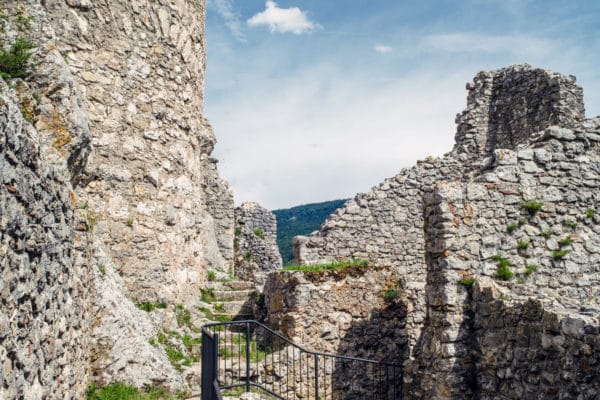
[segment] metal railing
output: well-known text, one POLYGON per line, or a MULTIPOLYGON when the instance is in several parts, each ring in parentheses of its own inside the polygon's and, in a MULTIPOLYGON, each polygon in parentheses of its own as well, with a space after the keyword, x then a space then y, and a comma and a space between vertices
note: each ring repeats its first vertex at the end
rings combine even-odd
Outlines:
POLYGON ((353 399, 402 400, 402 369, 401 365, 359 358, 329 354, 306 350, 259 322, 250 320, 216 323, 205 325, 202 332, 202 400, 221 400, 221 390, 249 392, 253 389, 273 398, 286 400, 295 399, 299 396, 306 400, 349 400, 353 399))

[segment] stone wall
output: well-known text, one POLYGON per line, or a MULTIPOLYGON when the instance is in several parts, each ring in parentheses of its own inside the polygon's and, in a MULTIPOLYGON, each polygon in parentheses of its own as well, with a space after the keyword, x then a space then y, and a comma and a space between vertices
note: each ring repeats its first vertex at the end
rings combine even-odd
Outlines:
POLYGON ((235 236, 234 245, 236 252, 234 272, 236 276, 242 279, 253 281, 260 285, 264 284, 267 273, 281 268, 282 261, 276 241, 277 231, 276 217, 273 213, 254 202, 246 202, 235 209, 235 236))
MULTIPOLYGON (((469 280, 484 276, 495 278, 499 260, 507 260, 516 276, 508 283, 513 294, 551 300, 558 307, 577 313, 584 309, 597 312, 598 279, 597 238, 597 161, 598 120, 583 120, 582 92, 573 79, 524 65, 478 74, 468 87, 467 109, 457 116, 456 143, 452 151, 440 159, 429 158, 385 181, 367 194, 359 194, 330 216, 318 233, 295 240, 295 257, 300 263, 311 264, 349 258, 367 258, 374 265, 387 265, 405 281, 406 329, 397 332, 400 343, 407 339, 409 357, 405 362, 405 393, 412 398, 463 398, 476 396, 482 384, 481 355, 473 352, 478 345, 469 280), (526 208, 539 201, 544 205, 539 213, 526 208)), ((488 335, 482 326, 480 336, 488 335)))
POLYGON ((474 288, 473 301, 475 315, 474 322, 474 348, 476 352, 477 394, 480 399, 497 399, 499 395, 508 399, 522 398, 533 399, 558 398, 596 399, 600 394, 600 344, 600 323, 597 313, 571 313, 550 310, 542 301, 529 298, 502 300, 503 293, 494 283, 484 278, 479 280, 474 288))
MULTIPOLYGON (((543 304, 545 312, 560 310, 576 315, 585 312, 597 316, 587 322, 600 325, 598 296, 600 289, 598 266, 600 262, 597 245, 599 230, 595 209, 598 203, 597 187, 600 180, 595 164, 599 156, 597 143, 599 139, 600 119, 593 119, 579 125, 573 129, 551 127, 540 133, 534 146, 516 150, 495 150, 492 167, 470 182, 439 183, 426 199, 426 231, 428 235, 428 284, 426 290, 428 302, 428 322, 417 348, 418 370, 411 372, 417 383, 410 388, 415 398, 427 397, 448 398, 479 390, 476 380, 489 371, 481 368, 478 354, 473 352, 476 335, 468 290, 460 283, 468 279, 493 278, 499 280, 498 269, 502 261, 515 276, 499 284, 506 286, 506 299, 513 297, 532 297, 543 304), (532 207, 536 201, 541 209, 537 211, 532 207)), ((479 325, 480 335, 493 335, 486 331, 486 325, 479 325)), ((552 359, 548 365, 560 365, 560 359, 552 359)))
POLYGON ((407 336, 398 335, 406 326, 407 309, 404 300, 407 295, 400 278, 394 271, 384 268, 350 267, 344 270, 319 272, 283 271, 271 273, 265 287, 265 302, 270 326, 304 347, 313 350, 327 353, 375 359, 382 361, 400 363, 407 357, 407 336))
POLYGON ((57 152, 43 145, 43 138, 22 116, 22 107, 15 93, 0 78, 0 277, 0 399, 82 399, 87 380, 88 345, 88 324, 86 302, 88 295, 88 278, 82 267, 74 262, 74 229, 73 194, 66 162, 57 152))

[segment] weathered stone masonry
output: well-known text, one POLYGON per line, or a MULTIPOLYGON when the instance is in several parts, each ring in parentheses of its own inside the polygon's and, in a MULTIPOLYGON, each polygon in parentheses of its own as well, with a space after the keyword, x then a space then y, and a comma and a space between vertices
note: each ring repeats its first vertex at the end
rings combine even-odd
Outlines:
POLYGON ((254 202, 246 202, 235 209, 235 234, 234 245, 236 252, 234 271, 237 277, 255 282, 260 286, 264 285, 267 273, 281 268, 282 261, 276 241, 277 231, 276 217, 273 213, 254 202))
MULTIPOLYGON (((599 134, 597 120, 584 121, 582 92, 573 78, 525 66, 516 66, 497 71, 479 73, 468 87, 469 92, 467 109, 457 116, 456 146, 441 159, 428 159, 384 182, 369 193, 357 195, 328 219, 317 234, 295 241, 295 255, 299 262, 312 263, 348 258, 367 258, 375 264, 390 268, 404 279, 403 296, 407 306, 406 329, 397 331, 398 341, 408 343, 410 357, 405 363, 405 387, 408 398, 494 398, 494 389, 512 387, 506 398, 519 397, 531 390, 524 382, 523 372, 513 376, 501 368, 523 371, 523 366, 511 359, 491 361, 489 343, 496 327, 505 326, 507 331, 523 333, 524 322, 514 321, 515 313, 511 305, 496 307, 494 313, 486 314, 486 306, 473 303, 474 294, 458 283, 462 278, 496 277, 496 254, 510 260, 517 275, 510 284, 510 293, 526 302, 525 296, 533 296, 543 302, 547 315, 563 310, 578 316, 583 306, 596 319, 585 319, 589 332, 595 332, 598 312, 597 297, 600 260, 596 256, 597 163, 599 159, 595 144, 599 134), (522 202, 535 200, 544 203, 543 211, 533 215, 523 209, 522 202), (570 252, 564 259, 556 259, 553 252, 561 247, 562 242, 570 252), (525 274, 526 265, 537 265, 536 273, 525 274), (492 379, 488 368, 498 371, 499 377, 492 379), (562 241, 568 235, 573 243, 562 241), (485 325, 492 320, 494 328, 485 325)), ((579 343, 567 341, 572 348, 582 345, 591 356, 582 361, 586 367, 547 384, 541 396, 568 392, 569 382, 580 387, 585 399, 598 393, 598 385, 589 380, 598 372, 593 335, 579 343)), ((541 365, 537 375, 548 381, 564 358, 555 358, 541 365)), ((509 353, 522 351, 522 342, 509 340, 500 346, 509 353)), ((531 353, 548 354, 547 342, 540 348, 532 335, 531 353)), ((542 327, 543 322, 537 319, 529 325, 546 334, 557 333, 542 327)))

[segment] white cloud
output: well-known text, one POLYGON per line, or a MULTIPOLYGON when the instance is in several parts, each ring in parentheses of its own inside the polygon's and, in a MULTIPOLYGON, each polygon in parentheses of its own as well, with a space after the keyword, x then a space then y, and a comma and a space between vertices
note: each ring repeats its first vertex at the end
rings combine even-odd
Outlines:
POLYGON ((242 26, 239 14, 235 10, 230 0, 210 0, 209 5, 214 7, 218 14, 222 17, 225 22, 225 24, 229 29, 235 38, 242 41, 245 39, 242 26))
POLYGON ((374 50, 379 53, 382 54, 387 54, 392 52, 393 50, 393 48, 389 46, 381 44, 377 44, 374 46, 374 50))
POLYGON ((263 25, 268 26, 271 32, 279 32, 283 33, 290 32, 296 34, 301 34, 316 29, 319 25, 309 20, 306 14, 297 7, 285 8, 280 8, 274 1, 268 0, 264 11, 258 13, 247 20, 247 25, 254 27, 263 25))
POLYGON ((220 161, 220 172, 234 187, 236 203, 254 200, 271 209, 343 197, 352 197, 356 192, 368 190, 384 178, 397 174, 403 166, 412 165, 416 159, 431 154, 440 155, 451 149, 454 135, 454 115, 464 107, 464 83, 473 73, 469 71, 459 76, 431 71, 392 81, 371 81, 360 73, 354 73, 323 63, 296 70, 283 79, 256 78, 241 83, 234 98, 220 104, 207 103, 207 114, 219 139, 215 154, 220 161))

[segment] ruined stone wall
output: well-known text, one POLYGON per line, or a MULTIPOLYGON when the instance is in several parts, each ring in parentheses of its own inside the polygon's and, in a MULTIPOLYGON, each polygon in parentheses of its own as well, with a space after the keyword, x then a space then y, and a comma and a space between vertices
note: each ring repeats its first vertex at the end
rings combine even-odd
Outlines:
POLYGON ((341 259, 360 258, 368 259, 375 265, 386 265, 407 277, 409 315, 407 319, 411 350, 415 347, 420 336, 426 315, 425 289, 427 276, 427 265, 423 199, 437 182, 469 179, 487 165, 497 146, 525 144, 536 139, 534 129, 547 127, 554 120, 570 126, 583 118, 582 91, 575 84, 573 78, 522 65, 489 72, 480 72, 468 86, 467 108, 457 116, 456 144, 453 150, 441 159, 429 158, 385 181, 365 194, 359 194, 330 216, 318 232, 309 237, 297 237, 294 246, 295 258, 298 263, 311 264, 341 259), (503 135, 513 135, 516 130, 525 132, 508 142, 502 139, 503 135), (519 107, 511 108, 510 104, 532 105, 524 111, 519 107), (495 140, 490 140, 490 128, 494 133, 495 140), (533 101, 539 97, 546 99, 533 101))
POLYGON ((273 213, 254 202, 246 202, 235 209, 235 239, 234 243, 236 254, 234 272, 236 276, 242 279, 253 281, 262 286, 266 279, 266 273, 282 268, 282 261, 276 241, 277 231, 276 217, 273 213))
MULTIPOLYGON (((547 313, 557 312, 590 315, 587 321, 593 331, 600 325, 598 297, 600 286, 598 266, 600 262, 597 245, 599 230, 595 212, 598 202, 597 186, 600 182, 597 168, 600 119, 586 121, 573 129, 551 127, 540 133, 538 143, 515 151, 496 149, 492 167, 471 182, 439 183, 426 200, 426 219, 428 270, 427 286, 428 320, 415 356, 418 361, 411 372, 410 391, 415 398, 460 398, 466 393, 473 395, 485 389, 491 397, 488 362, 497 367, 488 354, 499 352, 495 343, 480 344, 500 334, 497 319, 505 321, 507 333, 518 332, 522 339, 510 341, 506 346, 524 346, 523 341, 531 341, 532 349, 548 355, 542 375, 556 375, 556 367, 564 361, 563 355, 549 353, 536 348, 540 327, 523 330, 527 323, 514 322, 515 314, 521 315, 518 307, 498 301, 497 312, 509 315, 489 315, 488 305, 477 307, 470 296, 469 279, 494 279, 505 288, 502 296, 505 301, 533 297, 547 313), (501 261, 515 275, 511 278, 498 276, 501 261)), ((511 381, 511 374, 492 380, 502 387, 512 386, 515 393, 532 390, 511 381)), ((524 370, 528 368, 521 359, 512 362, 512 370, 524 370)), ((585 367, 577 376, 590 376, 585 367)), ((552 377, 548 395, 556 381, 552 377)), ((569 343, 577 348, 582 343, 569 343)))
POLYGON ((207 269, 232 271, 233 216, 233 207, 232 196, 225 182, 218 177, 214 160, 210 156, 216 140, 207 121, 203 117, 203 93, 206 46, 204 36, 205 2, 190 1, 113 0, 105 2, 55 0, 43 4, 43 17, 49 27, 43 34, 54 39, 58 48, 65 57, 77 84, 84 88, 84 105, 89 116, 93 150, 76 192, 96 214, 95 234, 102 239, 135 301, 155 301, 182 302, 191 295, 196 295, 206 278, 207 269))
POLYGON ((87 379, 88 346, 86 300, 88 296, 88 279, 82 267, 74 262, 74 229, 73 194, 66 162, 57 152, 44 146, 42 137, 22 116, 22 107, 14 91, 9 90, 4 81, 0 79, 0 274, 0 387, 0 399, 78 399, 83 397, 87 379))
POLYGON ((529 399, 562 398, 595 399, 600 395, 600 323, 597 313, 591 314, 568 313, 548 309, 541 301, 526 298, 503 300, 501 291, 490 280, 482 279, 475 286, 473 295, 474 325, 474 344, 473 349, 476 353, 477 385, 477 396, 481 399, 497 399, 499 395, 506 399, 525 398, 529 399))
POLYGON ((375 359, 390 362, 401 363, 407 356, 407 337, 398 333, 403 331, 406 325, 406 309, 403 303, 406 293, 398 276, 391 269, 377 268, 350 267, 346 270, 318 272, 286 271, 271 273, 265 287, 265 302, 270 326, 306 348, 322 352, 375 359))

